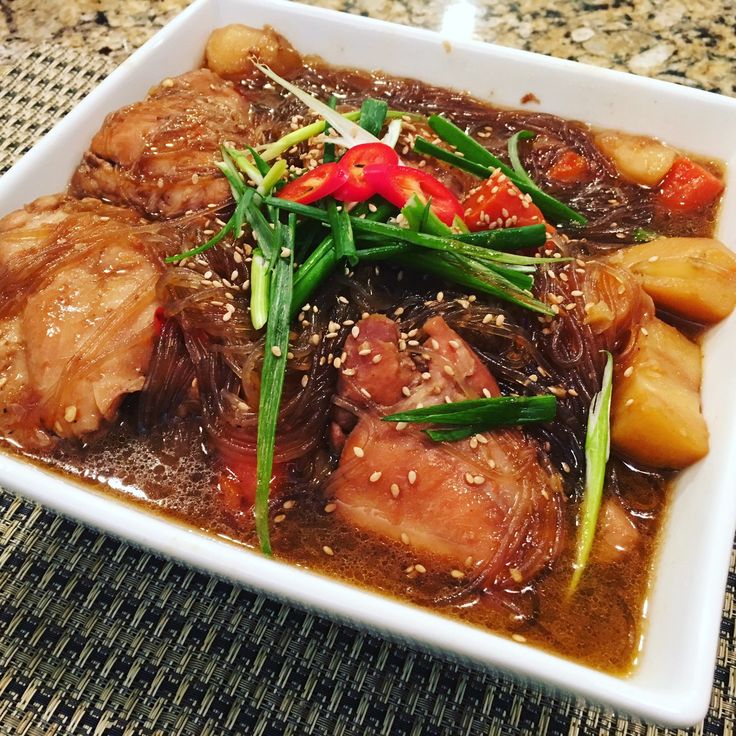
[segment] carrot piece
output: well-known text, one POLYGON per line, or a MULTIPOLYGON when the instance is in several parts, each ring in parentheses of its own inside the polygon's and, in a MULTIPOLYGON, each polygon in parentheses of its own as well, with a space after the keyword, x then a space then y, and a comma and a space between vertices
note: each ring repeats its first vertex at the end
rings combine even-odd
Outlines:
POLYGON ((659 204, 667 209, 684 213, 700 210, 710 204, 720 195, 724 188, 723 182, 704 168, 686 157, 679 157, 675 161, 661 183, 656 195, 656 199, 659 204))
POLYGON ((589 168, 586 159, 575 151, 568 149, 563 152, 557 158, 547 172, 549 178, 562 183, 574 183, 584 180, 589 175, 589 168))

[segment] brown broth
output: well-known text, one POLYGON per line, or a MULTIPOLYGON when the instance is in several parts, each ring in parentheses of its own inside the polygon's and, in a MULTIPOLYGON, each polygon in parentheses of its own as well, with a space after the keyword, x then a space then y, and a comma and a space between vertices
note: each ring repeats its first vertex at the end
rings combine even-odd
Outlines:
MULTIPOLYGON (((568 534, 566 547, 554 567, 524 589, 521 594, 476 594, 448 576, 446 563, 414 553, 401 544, 385 542, 356 529, 325 509, 328 499, 320 494, 296 492, 271 505, 271 540, 277 558, 417 605, 514 638, 613 674, 627 674, 635 664, 645 627, 643 610, 667 493, 666 483, 616 463, 620 497, 638 512, 642 544, 622 562, 597 565, 595 546, 590 566, 575 596, 567 596, 574 538, 568 534), (410 567, 422 563, 428 572, 420 574, 410 567), (324 553, 327 545, 335 555, 324 553), (450 600, 437 604, 437 598, 450 600), (283 515, 281 523, 273 521, 283 515)), ((86 449, 64 444, 51 455, 23 453, 26 458, 128 501, 145 504, 151 511, 185 522, 204 531, 257 550, 257 544, 250 510, 234 512, 226 508, 211 459, 202 446, 197 422, 190 418, 144 438, 134 433, 131 422, 124 420, 98 444, 86 449)), ((570 503, 566 511, 568 529, 574 528, 577 505, 570 503)))

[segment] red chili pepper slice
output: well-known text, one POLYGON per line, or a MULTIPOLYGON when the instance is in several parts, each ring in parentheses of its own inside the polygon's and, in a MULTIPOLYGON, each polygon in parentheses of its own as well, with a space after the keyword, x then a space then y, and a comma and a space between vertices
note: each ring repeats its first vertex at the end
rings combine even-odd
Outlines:
POLYGON ((462 209, 459 201, 449 189, 434 177, 419 169, 403 166, 370 165, 363 170, 364 178, 374 187, 375 191, 397 207, 403 207, 414 194, 424 202, 431 200, 431 209, 443 223, 451 225, 456 216, 462 218, 462 209))
POLYGON ((346 182, 348 178, 348 173, 335 162, 320 165, 287 184, 277 193, 277 197, 304 204, 310 204, 332 193, 346 182))
POLYGON ((367 165, 396 165, 400 162, 398 155, 394 149, 383 143, 368 143, 355 146, 347 151, 339 161, 339 166, 344 169, 348 176, 346 183, 332 193, 335 199, 347 202, 359 202, 367 200, 377 192, 364 176, 364 170, 367 165))
POLYGON ((571 149, 567 149, 560 154, 547 172, 547 176, 551 179, 566 184, 579 182, 587 178, 589 174, 589 167, 585 158, 571 149))
POLYGON ((681 157, 676 159, 661 183, 655 199, 667 209, 682 212, 692 212, 702 209, 711 203, 720 195, 724 188, 724 183, 704 168, 686 157, 681 157))

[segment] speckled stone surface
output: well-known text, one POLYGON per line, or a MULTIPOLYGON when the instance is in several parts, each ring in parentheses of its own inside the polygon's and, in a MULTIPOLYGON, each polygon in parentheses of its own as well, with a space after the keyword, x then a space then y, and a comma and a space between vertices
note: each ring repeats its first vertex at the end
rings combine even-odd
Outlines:
MULTIPOLYGON (((305 0, 311 4, 431 29, 450 28, 463 36, 641 74, 736 96, 736 0, 632 0, 559 0, 553 4, 532 0, 305 0)), ((103 56, 111 69, 189 3, 185 0, 47 0, 42 3, 32 0, 0 0, 0 76, 38 44, 49 43, 61 44, 103 56)))

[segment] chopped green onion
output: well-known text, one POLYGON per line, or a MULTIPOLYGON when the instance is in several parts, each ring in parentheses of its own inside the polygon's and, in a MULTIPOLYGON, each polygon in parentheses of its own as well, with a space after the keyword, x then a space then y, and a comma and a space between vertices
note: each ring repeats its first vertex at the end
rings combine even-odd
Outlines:
POLYGON ((596 394, 590 406, 585 444, 586 469, 584 494, 578 517, 578 532, 573 573, 569 588, 569 593, 574 593, 587 564, 594 538, 602 499, 606 467, 610 451, 610 411, 612 391, 613 361, 611 353, 606 352, 606 361, 600 392, 596 394))
POLYGON ((634 230, 633 235, 634 241, 637 243, 643 243, 651 241, 659 237, 659 233, 655 231, 648 228, 643 227, 639 227, 634 230))
POLYGON ((270 557, 272 553, 268 520, 268 504, 273 466, 276 430, 286 368, 290 321, 290 310, 292 298, 293 260, 295 217, 291 215, 288 226, 276 225, 279 236, 279 254, 289 252, 288 256, 279 255, 273 269, 273 294, 269 308, 261 380, 258 418, 256 492, 254 509, 256 530, 262 552, 270 557))
POLYGON ((513 174, 513 170, 465 132, 446 118, 439 115, 430 115, 427 120, 429 126, 440 138, 448 143, 461 153, 465 159, 485 167, 498 168, 508 176, 513 174))
POLYGON ((269 163, 265 161, 253 147, 249 146, 248 145, 248 149, 252 156, 256 167, 261 175, 265 177, 268 173, 270 169, 269 163))
POLYGON ((405 411, 383 417, 383 421, 415 423, 427 423, 457 425, 482 425, 487 429, 491 427, 533 423, 552 420, 556 415, 557 401, 555 396, 550 394, 530 396, 506 396, 466 400, 449 403, 444 403, 405 411))
POLYGON ((263 179, 262 183, 257 188, 257 192, 261 195, 269 195, 277 183, 283 178, 286 173, 288 168, 287 163, 284 159, 279 159, 273 166, 269 168, 263 179))
POLYGON ((338 210, 338 206, 334 199, 330 199, 327 205, 327 209, 332 230, 332 238, 334 246, 336 260, 339 261, 344 259, 352 266, 356 265, 358 261, 356 254, 356 248, 349 214, 344 207, 338 210))
POLYGON ((242 195, 245 189, 245 184, 236 168, 235 164, 231 156, 229 155, 226 146, 221 147, 222 162, 217 162, 216 165, 226 177, 230 185, 233 198, 237 201, 242 195))
POLYGON ((467 172, 484 179, 489 177, 492 173, 492 169, 443 148, 432 143, 421 136, 417 136, 414 142, 413 148, 415 152, 425 155, 428 155, 452 165, 459 169, 467 172))
POLYGON ((264 257, 259 247, 253 251, 252 257, 250 278, 251 282, 250 309, 250 316, 253 327, 257 330, 261 329, 267 322, 269 309, 271 277, 269 263, 264 257))
POLYGON ((223 153, 223 160, 226 155, 230 157, 238 168, 258 186, 262 183, 263 177, 258 168, 250 161, 244 153, 228 146, 222 145, 221 149, 223 153))
POLYGON ((359 126, 374 136, 379 136, 384 124, 388 110, 388 106, 385 101, 368 98, 363 101, 361 107, 359 121, 359 126))
POLYGON ((514 172, 519 179, 530 186, 539 188, 524 169, 519 156, 518 146, 519 140, 528 140, 535 137, 535 133, 525 130, 521 130, 514 134, 510 137, 507 144, 508 148, 508 153, 514 172))
MULTIPOLYGON (((325 142, 323 149, 323 163, 330 163, 336 161, 337 157, 335 151, 335 144, 331 142, 325 142)), ((328 99, 327 104, 332 110, 336 109, 337 99, 333 93, 328 99)), ((326 134, 330 131, 330 126, 327 122, 324 129, 324 133, 326 134)))
POLYGON ((546 227, 542 224, 518 227, 498 228, 454 235, 455 239, 465 243, 493 248, 502 251, 526 250, 540 247, 546 243, 546 227))

